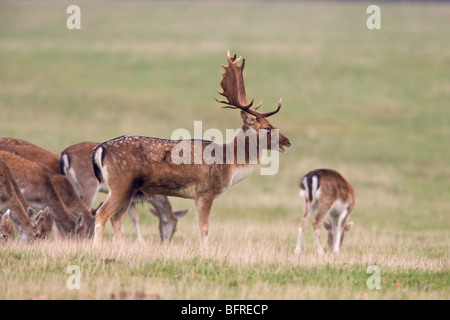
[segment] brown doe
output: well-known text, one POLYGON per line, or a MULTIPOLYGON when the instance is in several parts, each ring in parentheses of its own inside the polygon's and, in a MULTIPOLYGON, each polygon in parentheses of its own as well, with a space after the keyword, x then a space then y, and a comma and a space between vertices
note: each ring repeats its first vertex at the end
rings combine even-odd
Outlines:
MULTIPOLYGON (((93 156, 94 170, 99 181, 105 180, 109 186, 110 192, 107 199, 96 214, 94 243, 101 244, 106 221, 111 219, 116 241, 121 239, 121 225, 124 214, 135 194, 141 192, 194 199, 200 234, 200 250, 207 249, 210 214, 214 200, 235 184, 249 175, 260 161, 260 151, 255 155, 251 153, 252 148, 246 143, 243 151, 238 148, 238 143, 244 138, 246 142, 250 140, 249 131, 258 138, 256 150, 260 150, 259 139, 264 135, 265 141, 277 141, 273 149, 282 152, 292 144, 266 119, 281 109, 281 99, 276 110, 271 112, 261 113, 256 110, 261 104, 256 107, 252 107, 253 102, 247 103, 243 74, 245 59, 239 67, 240 58, 231 58, 228 51, 227 57, 228 61, 221 83, 223 90, 220 94, 228 99, 222 101, 216 100, 227 105, 226 107, 240 110, 243 126, 233 140, 224 144, 219 144, 205 140, 169 140, 136 136, 124 136, 104 142, 95 149, 93 156), (212 149, 217 153, 222 155, 220 161, 205 161, 195 162, 195 155, 199 153, 203 155, 212 149), (185 152, 194 153, 194 158, 176 164, 173 160, 174 153, 180 154, 185 152), (251 159, 257 160, 251 163, 251 159)), ((272 144, 261 145, 263 149, 272 150, 272 144)))
POLYGON ((320 238, 320 228, 323 222, 324 226, 328 233, 328 244, 330 252, 338 253, 343 242, 345 234, 351 229, 353 222, 345 223, 355 207, 355 194, 352 185, 340 174, 334 170, 326 169, 317 169, 308 173, 301 179, 300 186, 300 196, 305 198, 304 210, 304 214, 299 227, 297 244, 294 253, 301 254, 301 245, 304 229, 313 212, 317 210, 317 214, 313 220, 313 227, 316 240, 317 248, 319 254, 323 254, 323 249, 320 238), (323 220, 328 217, 329 222, 323 220))

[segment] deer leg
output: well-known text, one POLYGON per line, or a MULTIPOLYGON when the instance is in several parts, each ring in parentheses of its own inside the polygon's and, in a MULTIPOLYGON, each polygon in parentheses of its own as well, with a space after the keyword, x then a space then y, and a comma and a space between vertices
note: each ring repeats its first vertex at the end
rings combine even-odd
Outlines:
POLYGON ((332 251, 333 253, 338 254, 339 253, 341 236, 342 230, 342 226, 344 222, 347 215, 347 209, 344 209, 335 220, 334 225, 337 225, 334 235, 333 240, 333 247, 332 251))
POLYGON ((195 199, 196 214, 199 227, 200 237, 200 251, 205 251, 208 246, 208 237, 209 223, 210 213, 214 199, 214 197, 210 196, 200 196, 195 199))
POLYGON ((125 209, 126 210, 121 210, 116 212, 110 219, 112 227, 113 227, 114 235, 114 241, 119 244, 123 242, 122 232, 121 231, 122 224, 127 210, 125 209))
POLYGON ((337 218, 337 225, 333 240, 333 247, 332 252, 336 254, 338 254, 340 250, 341 245, 342 245, 341 241, 343 240, 342 233, 348 232, 349 229, 347 229, 346 222, 347 219, 350 215, 354 208, 354 204, 350 204, 349 206, 342 210, 339 214, 337 218))
POLYGON ((53 238, 55 241, 59 241, 63 239, 63 237, 56 224, 52 219, 51 229, 53 234, 53 238))
MULTIPOLYGON (((128 196, 124 195, 124 196, 117 195, 110 193, 107 199, 97 212, 95 220, 94 243, 96 245, 100 245, 102 241, 103 234, 106 223, 110 217, 114 217, 111 222, 113 225, 115 236, 117 232, 116 227, 120 232, 121 220, 119 225, 116 224, 118 219, 120 220, 121 216, 126 210, 131 200, 128 196)), ((117 236, 120 237, 120 235, 117 236)))
POLYGON ((129 207, 128 209, 128 213, 130 217, 133 222, 135 228, 138 241, 139 242, 143 242, 139 224, 139 216, 138 212, 134 203, 132 202, 129 207))
POLYGON ((304 230, 311 215, 314 210, 313 205, 306 200, 305 199, 304 210, 304 215, 301 221, 298 231, 298 236, 296 248, 294 252, 294 254, 300 254, 301 252, 301 244, 304 230))
POLYGON ((323 248, 321 243, 320 234, 320 228, 326 215, 328 211, 328 207, 322 205, 322 202, 319 206, 319 209, 317 214, 313 220, 313 226, 315 238, 316 239, 317 249, 319 254, 323 254, 323 248))

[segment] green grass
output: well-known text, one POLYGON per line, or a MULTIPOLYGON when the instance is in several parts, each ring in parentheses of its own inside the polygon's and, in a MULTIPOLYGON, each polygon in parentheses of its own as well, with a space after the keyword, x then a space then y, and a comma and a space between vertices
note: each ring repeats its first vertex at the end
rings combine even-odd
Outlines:
MULTIPOLYGON (((128 221, 124 229, 129 241, 123 246, 115 249, 108 229, 105 251, 100 252, 84 243, 43 243, 27 246, 15 242, 0 248, 0 298, 108 298, 122 290, 156 292, 164 299, 300 299, 435 299, 449 299, 449 218, 450 170, 448 165, 450 128, 450 29, 448 4, 381 4, 382 30, 369 31, 366 26, 368 3, 238 2, 80 2, 83 29, 71 32, 65 27, 67 2, 0 2, 0 135, 25 139, 57 153, 69 145, 82 141, 103 141, 126 133, 169 138, 175 128, 193 129, 193 120, 203 120, 203 128, 240 128, 239 115, 234 111, 221 109, 214 99, 221 79, 220 72, 228 49, 247 59, 245 76, 248 96, 264 100, 263 111, 274 108, 279 98, 283 98, 283 109, 270 120, 294 143, 288 152, 280 155, 280 170, 276 176, 260 176, 256 171, 215 202, 211 217, 210 252, 203 257, 198 254, 198 233, 193 213, 180 221, 173 243, 167 250, 159 247, 156 221, 142 208, 141 221, 146 245, 135 245, 132 226, 128 221), (311 227, 307 229, 302 257, 292 255, 303 206, 297 188, 300 176, 320 166, 338 169, 356 189, 357 203, 352 219, 356 224, 346 238, 340 257, 316 257, 311 227), (65 288, 66 267, 78 263, 83 271, 82 291, 70 291, 65 288), (382 290, 370 290, 365 286, 367 266, 380 265, 382 290), (116 260, 105 265, 104 258, 116 260)), ((174 208, 194 207, 192 201, 173 199, 174 208)))
POLYGON ((121 247, 108 242, 101 248, 93 248, 90 242, 41 242, 31 246, 15 242, 6 245, 1 252, 2 281, 0 287, 3 298, 61 299, 90 298, 107 299, 123 290, 153 294, 158 293, 163 299, 285 299, 430 299, 443 298, 448 295, 449 276, 445 242, 428 235, 423 239, 405 240, 405 235, 390 235, 380 231, 367 232, 355 231, 355 237, 349 239, 345 250, 338 256, 330 255, 318 256, 310 242, 305 244, 304 251, 301 256, 292 255, 293 243, 289 236, 278 233, 283 224, 262 227, 259 234, 255 230, 255 226, 246 223, 238 230, 231 222, 222 224, 222 232, 216 231, 212 237, 212 246, 206 255, 198 255, 195 226, 188 226, 182 230, 169 248, 163 248, 153 236, 145 245, 127 241, 121 247), (70 265, 78 265, 81 270, 81 290, 68 290, 65 283, 69 277, 66 271, 70 265), (380 267, 380 290, 369 290, 366 284, 370 274, 366 270, 371 264, 380 267), (374 244, 373 235, 380 237, 374 244))

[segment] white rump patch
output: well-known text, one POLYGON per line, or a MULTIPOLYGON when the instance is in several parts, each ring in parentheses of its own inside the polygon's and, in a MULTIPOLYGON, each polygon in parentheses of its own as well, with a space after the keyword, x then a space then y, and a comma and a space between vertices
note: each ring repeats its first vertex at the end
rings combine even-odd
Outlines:
POLYGON ((316 201, 320 198, 319 178, 319 177, 315 175, 315 176, 312 177, 312 190, 313 200, 316 201))
POLYGON ((96 151, 95 156, 95 161, 99 167, 101 169, 103 165, 101 160, 102 158, 103 148, 101 147, 96 151))
POLYGON ((307 181, 306 177, 304 177, 301 182, 301 186, 302 186, 300 191, 299 194, 300 196, 306 198, 304 199, 308 199, 308 190, 307 181))

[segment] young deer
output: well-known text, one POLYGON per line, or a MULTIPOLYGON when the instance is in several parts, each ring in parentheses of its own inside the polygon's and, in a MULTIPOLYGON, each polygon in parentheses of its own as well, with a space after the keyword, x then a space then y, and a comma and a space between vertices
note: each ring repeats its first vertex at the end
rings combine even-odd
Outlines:
MULTIPOLYGON (((95 175, 92 163, 92 156, 93 150, 100 144, 93 142, 83 142, 66 148, 60 155, 60 170, 68 179, 72 183, 80 186, 84 197, 84 202, 91 208, 98 192, 109 193, 108 186, 103 181, 101 184, 95 175)), ((136 204, 143 201, 151 203, 155 209, 149 211, 159 218, 159 224, 160 236, 163 243, 169 244, 172 237, 175 231, 178 220, 185 215, 191 209, 173 212, 170 202, 166 196, 141 193, 143 196, 135 197, 128 208, 128 212, 134 224, 139 243, 143 241, 139 225, 139 216, 136 208, 136 204)))
POLYGON ((38 212, 34 211, 30 206, 28 202, 22 194, 11 172, 6 164, 2 161, 0 161, 0 208, 6 210, 7 208, 9 212, 8 216, 12 222, 16 225, 19 232, 20 239, 25 242, 32 242, 38 238, 46 238, 51 229, 47 220, 48 216, 48 207, 38 212))
POLYGON ((93 155, 94 170, 99 181, 105 180, 109 186, 110 192, 106 201, 99 209, 96 216, 94 242, 100 245, 106 221, 111 219, 116 240, 121 240, 121 223, 125 212, 135 194, 141 192, 194 199, 200 234, 200 250, 207 248, 210 213, 214 200, 235 184, 250 174, 260 160, 260 151, 255 155, 251 153, 252 149, 247 142, 243 151, 236 147, 244 135, 246 141, 250 140, 247 131, 256 136, 256 150, 260 150, 259 140, 261 136, 271 143, 260 146, 269 150, 273 149, 271 141, 276 139, 277 150, 284 152, 291 142, 276 129, 266 118, 280 111, 281 99, 276 110, 268 113, 261 113, 256 110, 262 103, 252 108, 253 100, 248 104, 244 84, 243 72, 245 59, 239 67, 240 58, 231 58, 228 51, 228 66, 223 66, 225 70, 221 84, 223 91, 222 95, 228 99, 220 102, 229 105, 226 107, 241 110, 242 128, 232 141, 225 144, 219 144, 204 140, 169 140, 136 136, 123 136, 103 143, 96 148, 93 155), (204 154, 211 146, 222 155, 222 161, 209 162, 205 161, 196 162, 195 155, 199 153, 204 154), (175 163, 173 159, 173 151, 181 147, 185 150, 189 150, 195 156, 189 162, 175 163), (238 154, 237 150, 245 152, 238 154), (255 158, 255 163, 249 161, 255 158))
POLYGON ((301 179, 300 186, 300 196, 305 198, 304 215, 300 224, 296 249, 295 248, 294 254, 300 254, 301 250, 301 243, 304 229, 313 212, 317 209, 317 214, 313 220, 313 226, 318 252, 322 255, 323 251, 320 238, 320 228, 323 221, 325 229, 328 231, 328 243, 330 251, 337 254, 339 251, 346 233, 351 229, 353 222, 345 223, 355 207, 355 194, 352 186, 338 172, 328 169, 318 169, 308 173, 301 179), (329 222, 324 221, 325 217, 329 219, 329 222))
POLYGON ((33 207, 42 209, 48 206, 50 216, 54 221, 61 235, 69 237, 80 236, 87 236, 92 235, 94 224, 94 219, 88 209, 80 200, 76 200, 77 197, 68 181, 63 185, 54 186, 54 183, 62 182, 61 178, 66 179, 61 175, 57 175, 52 171, 43 167, 38 164, 18 156, 12 153, 0 150, 0 160, 6 163, 22 193, 27 200, 33 207), (71 212, 64 202, 61 198, 60 193, 70 198, 70 202, 68 199, 68 205, 74 205, 75 202, 78 207, 79 211, 75 210, 76 206, 74 208, 75 214, 71 212), (67 188, 71 191, 63 190, 67 188))
POLYGON ((13 227, 11 222, 10 213, 10 209, 8 209, 3 215, 0 211, 0 243, 2 242, 6 242, 10 239, 14 239, 15 237, 13 227))

